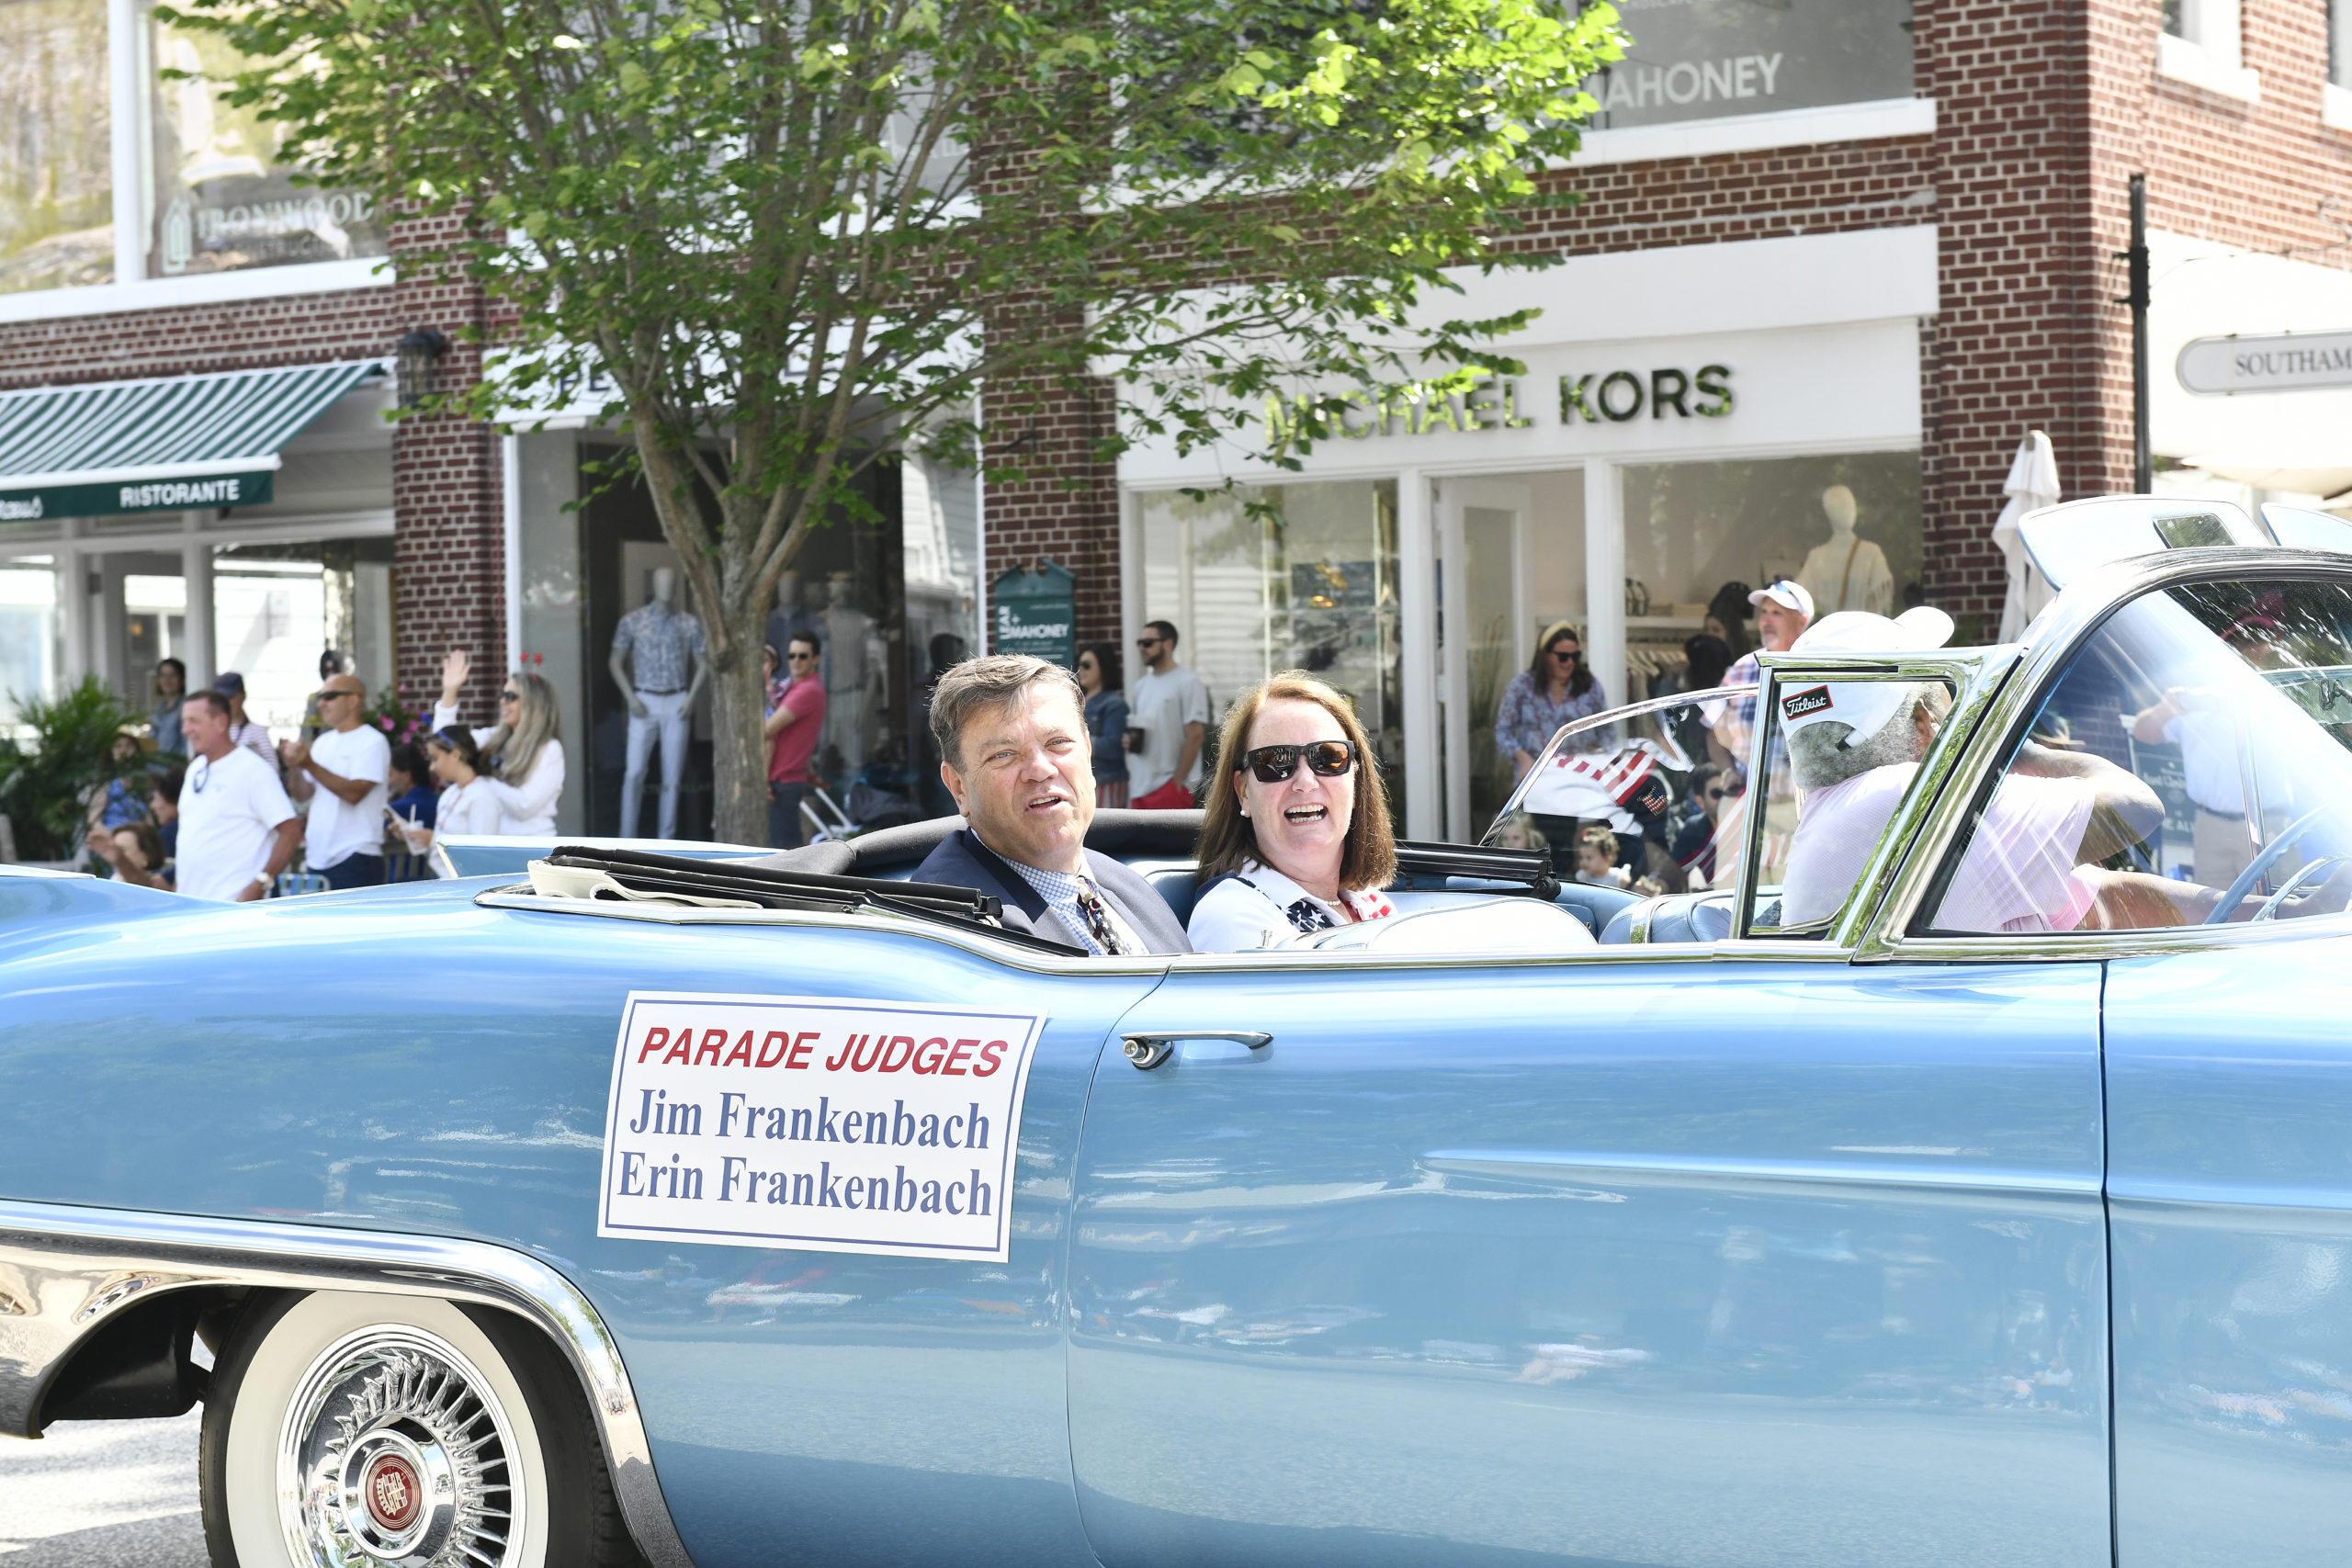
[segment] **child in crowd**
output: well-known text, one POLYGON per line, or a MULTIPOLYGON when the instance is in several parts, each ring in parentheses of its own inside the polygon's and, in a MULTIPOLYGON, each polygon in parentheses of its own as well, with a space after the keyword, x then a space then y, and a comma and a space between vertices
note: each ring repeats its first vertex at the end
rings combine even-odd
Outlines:
POLYGON ((1550 848, 1548 839, 1525 812, 1513 812, 1498 820, 1495 825, 1491 835, 1491 847, 1509 850, 1547 852, 1550 848))
POLYGON ((1590 885, 1623 888, 1629 883, 1629 872, 1618 863, 1620 847, 1618 838, 1607 826, 1593 824, 1586 827, 1578 833, 1575 847, 1577 880, 1590 885))

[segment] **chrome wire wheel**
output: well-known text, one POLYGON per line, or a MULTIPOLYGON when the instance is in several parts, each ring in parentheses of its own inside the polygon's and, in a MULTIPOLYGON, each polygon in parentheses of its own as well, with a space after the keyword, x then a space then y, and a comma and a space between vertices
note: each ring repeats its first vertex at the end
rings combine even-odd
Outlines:
POLYGON ((294 1563, 322 1568, 506 1568, 526 1529, 526 1490, 517 1483, 518 1448, 513 1421, 482 1371, 453 1344, 420 1327, 379 1323, 346 1336, 321 1352, 298 1382, 279 1431, 277 1495, 288 1549, 294 1563))

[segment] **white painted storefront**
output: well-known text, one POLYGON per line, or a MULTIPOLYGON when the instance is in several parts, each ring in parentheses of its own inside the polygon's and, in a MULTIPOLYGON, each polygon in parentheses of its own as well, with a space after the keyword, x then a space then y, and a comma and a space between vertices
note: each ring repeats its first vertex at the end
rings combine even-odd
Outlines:
POLYGON ((1709 598, 1728 581, 1756 584, 1822 564, 1824 489, 1842 483, 1860 500, 1859 549, 1843 547, 1834 592, 1860 595, 1880 558, 1877 592, 1900 595, 1919 571, 1920 323, 1937 306, 1936 230, 1928 226, 1581 257, 1544 271, 1464 280, 1468 296, 1444 299, 1447 315, 1469 318, 1536 305, 1542 316, 1501 347, 1527 368, 1442 402, 1353 397, 1339 433, 1314 442, 1295 473, 1275 468, 1238 444, 1178 457, 1170 446, 1140 447, 1121 461, 1125 643, 1149 619, 1171 620, 1219 705, 1265 672, 1296 664, 1320 671, 1355 697, 1403 798, 1408 830, 1416 837, 1469 837, 1496 804, 1498 756, 1485 740, 1500 685, 1528 663, 1542 626, 1565 618, 1581 626, 1592 671, 1611 701, 1669 686, 1709 598))

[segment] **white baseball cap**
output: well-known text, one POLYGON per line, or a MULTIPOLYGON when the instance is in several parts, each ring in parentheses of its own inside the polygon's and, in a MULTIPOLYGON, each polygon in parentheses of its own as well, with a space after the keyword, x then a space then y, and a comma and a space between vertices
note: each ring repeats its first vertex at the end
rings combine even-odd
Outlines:
POLYGON ((1792 580, 1781 579, 1748 593, 1747 600, 1752 606, 1760 606, 1768 598, 1810 620, 1814 615, 1815 605, 1809 591, 1792 580))
MULTIPOLYGON (((1917 696, 1917 683, 1899 680, 1781 686, 1779 694, 1783 731, 1792 733, 1815 724, 1834 722, 1849 725, 1849 745, 1875 736, 1901 714, 1908 712, 1917 696)), ((1951 615, 1932 606, 1917 606, 1893 619, 1863 611, 1838 611, 1809 626, 1792 644, 1791 653, 1887 654, 1925 651, 1944 646, 1955 628, 1951 615)))

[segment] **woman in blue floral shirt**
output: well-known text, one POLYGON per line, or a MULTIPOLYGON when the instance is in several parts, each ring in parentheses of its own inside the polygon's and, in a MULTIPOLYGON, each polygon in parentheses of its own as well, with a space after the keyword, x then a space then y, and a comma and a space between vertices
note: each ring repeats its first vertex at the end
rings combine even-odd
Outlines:
MULTIPOLYGON (((1578 633, 1570 622, 1555 622, 1543 633, 1529 670, 1513 677, 1501 699, 1495 727, 1497 750, 1513 760, 1513 784, 1523 778, 1559 726, 1605 710, 1610 705, 1601 686, 1583 661, 1578 633)), ((1575 750, 1608 750, 1614 742, 1612 727, 1578 737, 1575 750)))

